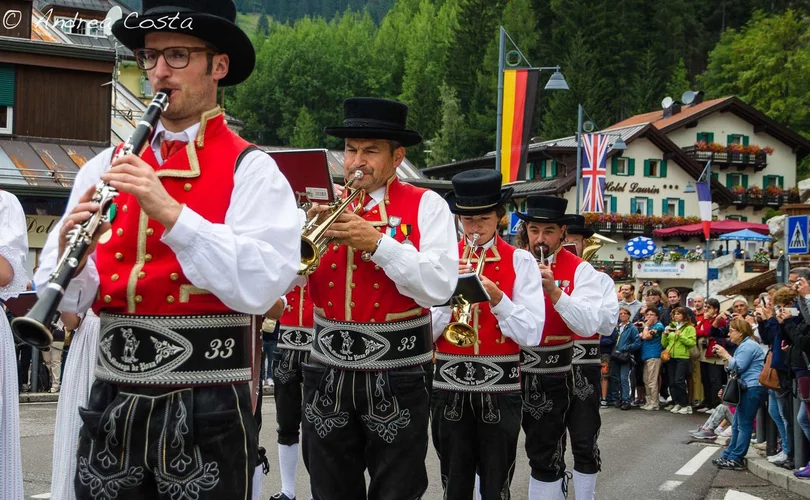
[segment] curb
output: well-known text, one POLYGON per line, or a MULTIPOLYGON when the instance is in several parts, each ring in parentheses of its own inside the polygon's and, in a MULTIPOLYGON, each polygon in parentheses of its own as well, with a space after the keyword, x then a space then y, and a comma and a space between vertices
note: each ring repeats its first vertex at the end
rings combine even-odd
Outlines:
POLYGON ((755 450, 750 449, 747 458, 749 471, 760 478, 768 481, 776 486, 806 498, 810 499, 810 481, 797 478, 793 475, 793 472, 776 466, 770 463, 764 458, 758 455, 755 450))
MULTIPOLYGON (((19 393, 19 404, 38 403, 53 403, 58 402, 59 397, 59 393, 19 393)), ((274 392, 274 386, 264 386, 262 391, 264 396, 272 396, 274 392)))

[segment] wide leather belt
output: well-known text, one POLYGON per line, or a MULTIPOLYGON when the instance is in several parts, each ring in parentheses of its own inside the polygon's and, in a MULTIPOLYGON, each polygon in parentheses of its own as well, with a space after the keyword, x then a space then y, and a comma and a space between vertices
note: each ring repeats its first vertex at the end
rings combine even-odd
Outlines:
POLYGON ((600 345, 600 340, 575 340, 573 348, 573 359, 572 363, 575 365, 585 365, 590 364, 601 365, 600 345))
POLYGON ((280 329, 279 337, 277 347, 279 349, 285 349, 306 351, 310 351, 314 335, 314 328, 296 327, 290 327, 282 325, 280 329))
POLYGON ((436 364, 433 387, 438 389, 458 391, 491 393, 496 392, 516 392, 521 390, 520 381, 520 354, 501 356, 473 356, 448 354, 436 352, 436 364))
POLYGON ((169 316, 163 317, 107 314, 101 313, 100 318, 100 331, 96 379, 124 385, 175 386, 201 386, 248 382, 251 378, 251 367, 255 344, 251 316, 242 314, 229 314, 205 316, 169 316))
POLYGON ((549 346, 533 346, 531 347, 521 346, 521 370, 525 373, 543 374, 556 373, 563 373, 571 370, 573 354, 573 341, 564 344, 549 346))
POLYGON ((345 322, 329 320, 314 314, 315 338, 312 344, 311 359, 328 366, 345 369, 365 371, 381 371, 424 364, 432 360, 432 340, 430 315, 425 315, 418 318, 395 322, 365 323, 345 322))

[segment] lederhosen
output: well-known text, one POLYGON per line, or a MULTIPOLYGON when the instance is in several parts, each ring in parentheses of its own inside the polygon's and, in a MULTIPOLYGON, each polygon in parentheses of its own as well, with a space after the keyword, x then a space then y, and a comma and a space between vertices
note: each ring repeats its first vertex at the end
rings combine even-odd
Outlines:
MULTIPOLYGON (((77 453, 76 493, 78 499, 117 500, 152 498, 249 499, 258 443, 249 385, 256 353, 255 317, 233 312, 211 293, 192 286, 171 249, 159 240, 165 228, 145 215, 134 197, 123 192, 116 198, 117 214, 112 223, 113 238, 96 248, 96 264, 99 271, 99 295, 92 309, 100 312, 99 352, 96 376, 87 407, 79 409, 83 421, 77 453)), ((160 165, 148 146, 141 157, 156 170, 169 194, 212 223, 224 223, 234 184, 234 168, 241 153, 251 146, 227 129, 221 109, 204 113, 197 139, 160 165)))
POLYGON ((600 407, 601 391, 601 371, 600 338, 598 334, 589 338, 584 338, 574 334, 573 360, 572 364, 573 376, 569 409, 566 422, 571 443, 571 447, 574 458, 574 470, 584 474, 595 474, 601 470, 601 463, 600 454, 597 442, 601 425, 600 407))
MULTIPOLYGON (((429 311, 398 291, 383 269, 354 248, 331 244, 321 259, 320 266, 309 278, 308 290, 314 306, 315 338, 312 345, 311 364, 304 365, 303 454, 310 476, 311 490, 315 500, 359 500, 367 497, 364 472, 367 468, 371 479, 368 489, 368 499, 420 499, 428 484, 425 462, 428 439, 427 433, 432 353, 432 341, 429 311)), ((425 190, 399 182, 395 176, 387 186, 385 200, 361 216, 399 242, 419 247, 418 206, 425 190)))
MULTIPOLYGON (((514 470, 517 445, 520 429, 522 401, 520 391, 520 347, 511 339, 503 335, 488 302, 473 305, 471 323, 478 331, 478 343, 471 347, 457 347, 441 337, 436 341, 436 358, 431 407, 431 422, 433 442, 440 460, 442 482, 445 500, 469 500, 472 496, 477 470, 480 477, 480 492, 483 499, 508 499, 510 485, 514 470)), ((513 258, 515 248, 496 236, 496 243, 487 250, 483 274, 497 285, 507 297, 512 297, 515 281, 513 258)), ((465 260, 470 249, 461 242, 458 250, 465 260)), ((458 321, 454 315, 450 321, 458 321)))
POLYGON ((279 339, 273 362, 274 397, 276 405, 276 418, 278 426, 278 445, 291 445, 299 443, 299 431, 301 423, 302 393, 303 382, 302 369, 303 364, 308 363, 314 331, 313 326, 312 303, 307 296, 306 286, 297 286, 287 296, 287 305, 280 321, 279 339))
MULTIPOLYGON (((526 435, 525 445, 531 468, 531 475, 536 481, 553 482, 565 477, 566 416, 569 409, 572 384, 573 334, 554 307, 548 295, 544 294, 546 316, 542 340, 538 347, 521 347, 521 363, 523 394, 523 428, 526 435)), ((574 289, 574 274, 582 259, 561 248, 551 265, 555 279, 563 292, 570 295, 574 289)))

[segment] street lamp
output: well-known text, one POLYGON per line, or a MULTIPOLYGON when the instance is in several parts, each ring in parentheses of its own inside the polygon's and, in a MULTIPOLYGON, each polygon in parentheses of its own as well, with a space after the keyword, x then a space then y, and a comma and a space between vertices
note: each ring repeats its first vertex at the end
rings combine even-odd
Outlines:
MULTIPOLYGON (((578 106, 578 122, 576 140, 577 138, 576 159, 576 172, 575 187, 576 191, 575 200, 575 214, 580 214, 580 190, 581 174, 582 170, 581 161, 583 121, 584 108, 580 103, 578 106)), ((618 137, 611 146, 609 150, 623 151, 628 148, 620 133, 604 133, 609 137, 618 137)), ((595 128, 595 124, 591 120, 587 124, 589 130, 586 132, 590 132, 595 128)))
POLYGON ((692 182, 690 180, 685 188, 684 187, 683 193, 688 194, 692 194, 696 192, 696 190, 692 182))
MULTIPOLYGON (((560 67, 558 65, 555 72, 551 76, 544 88, 546 90, 569 90, 569 87, 566 81, 560 71, 560 67)), ((539 68, 542 69, 552 69, 550 68, 539 68)))

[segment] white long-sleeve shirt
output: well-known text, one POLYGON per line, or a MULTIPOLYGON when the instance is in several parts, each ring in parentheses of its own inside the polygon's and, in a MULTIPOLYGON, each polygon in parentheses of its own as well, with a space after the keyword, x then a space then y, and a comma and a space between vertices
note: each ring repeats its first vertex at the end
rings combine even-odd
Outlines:
MULTIPOLYGON (((458 278, 458 252, 454 220, 446 201, 433 191, 426 191, 420 201, 417 223, 420 235, 419 251, 413 246, 400 243, 386 234, 371 258, 395 284, 399 293, 412 299, 421 306, 427 308, 447 302, 455 290, 458 278)), ((368 212, 384 200, 386 188, 382 187, 368 194, 371 198, 364 208, 368 212)), ((303 285, 306 281, 300 277, 292 285, 303 285)))
MULTIPOLYGON (((582 337, 590 337, 597 333, 604 336, 610 335, 615 327, 616 319, 618 315, 618 301, 613 280, 604 273, 595 270, 590 263, 582 261, 577 268, 574 275, 574 290, 569 296, 564 291, 554 307, 571 330, 576 334, 582 337)), ((550 265, 555 255, 551 255, 548 259, 550 265)))
MULTIPOLYGON (((300 224, 295 199, 290 185, 270 156, 260 151, 254 151, 246 155, 235 174, 231 201, 222 225, 211 223, 185 205, 175 225, 161 236, 161 241, 173 250, 185 275, 194 286, 209 291, 231 309, 248 314, 264 314, 289 287, 296 275, 300 260, 300 224)), ((93 302, 99 282, 94 255, 90 255, 84 269, 72 280, 59 309, 66 312, 85 312, 93 302)), ((101 174, 109 169, 112 151, 108 149, 85 164, 77 176, 66 210, 69 214, 86 190, 100 181, 101 174)), ((35 279, 37 290, 43 290, 58 259, 58 239, 64 218, 51 231, 42 253, 43 257, 35 279)), ((162 140, 194 140, 200 127, 199 122, 178 134, 169 133, 159 123, 150 145, 161 163, 160 144, 162 140)))
POLYGON ((28 243, 26 221, 23 209, 18 199, 10 193, 0 190, 0 256, 9 262, 13 272, 13 276, 9 284, 0 288, 0 300, 6 300, 17 296, 26 289, 29 280, 24 265, 28 251, 28 243))
MULTIPOLYGON (((535 259, 530 253, 524 250, 518 249, 513 254, 513 265, 515 272, 515 280, 511 298, 504 294, 500 302, 490 309, 497 319, 502 334, 521 345, 531 346, 540 344, 542 333, 545 322, 545 303, 542 286, 542 278, 535 259)), ((433 307, 432 312, 433 336, 435 341, 440 337, 444 329, 452 319, 452 308, 448 307, 433 307)), ((496 237, 482 247, 485 252, 494 244, 496 237)))

